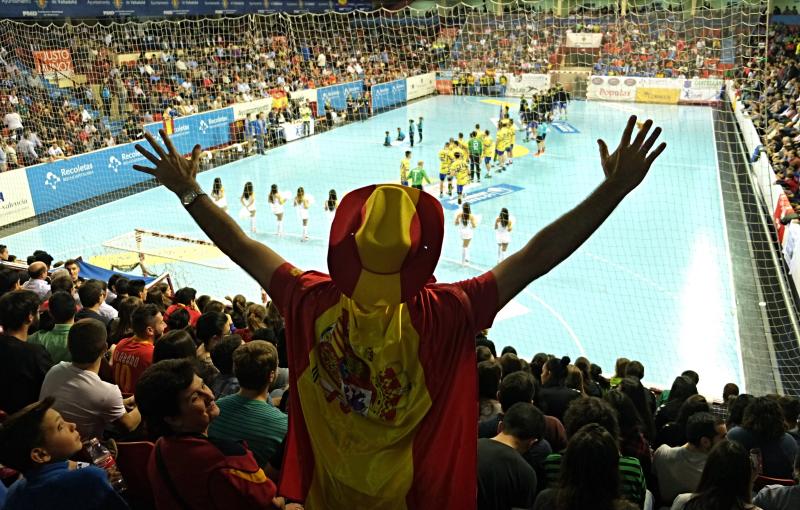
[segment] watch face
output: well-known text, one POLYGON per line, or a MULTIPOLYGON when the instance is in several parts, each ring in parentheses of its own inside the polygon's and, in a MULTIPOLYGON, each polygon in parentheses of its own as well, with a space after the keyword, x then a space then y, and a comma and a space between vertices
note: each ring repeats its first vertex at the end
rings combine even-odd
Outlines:
POLYGON ((190 205, 198 195, 197 192, 193 191, 189 191, 182 196, 182 201, 183 205, 190 205))

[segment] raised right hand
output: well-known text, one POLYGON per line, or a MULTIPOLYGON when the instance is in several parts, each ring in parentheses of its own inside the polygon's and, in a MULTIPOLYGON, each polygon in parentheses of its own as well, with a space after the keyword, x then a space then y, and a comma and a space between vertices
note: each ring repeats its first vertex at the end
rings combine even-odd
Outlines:
POLYGON ((661 133, 661 128, 657 127, 648 139, 647 135, 653 124, 652 120, 645 121, 633 143, 629 143, 634 128, 637 124, 637 119, 635 115, 630 117, 619 144, 613 153, 609 155, 607 145, 602 139, 598 139, 601 162, 607 181, 613 184, 626 194, 638 186, 647 174, 653 162, 666 149, 666 143, 662 143, 651 152, 650 151, 661 133))
POLYGON ((184 158, 176 149, 170 138, 162 128, 159 133, 167 149, 166 153, 150 133, 145 132, 144 136, 158 157, 138 143, 134 148, 153 164, 154 168, 138 165, 133 165, 134 169, 156 177, 159 182, 175 193, 179 194, 198 187, 195 179, 198 171, 201 148, 199 144, 194 146, 190 159, 184 158))

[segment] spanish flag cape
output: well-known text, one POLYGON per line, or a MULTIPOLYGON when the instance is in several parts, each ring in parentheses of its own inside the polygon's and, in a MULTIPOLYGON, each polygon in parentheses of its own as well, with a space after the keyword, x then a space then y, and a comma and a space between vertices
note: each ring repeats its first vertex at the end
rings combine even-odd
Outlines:
POLYGON ((290 376, 290 417, 279 494, 303 502, 309 510, 398 509, 472 509, 476 507, 477 389, 474 340, 476 331, 490 325, 497 307, 497 286, 491 273, 457 284, 429 284, 404 305, 364 308, 340 293, 327 275, 315 272, 303 273, 286 263, 273 276, 269 291, 285 317, 290 376), (472 306, 479 298, 481 306, 472 306))

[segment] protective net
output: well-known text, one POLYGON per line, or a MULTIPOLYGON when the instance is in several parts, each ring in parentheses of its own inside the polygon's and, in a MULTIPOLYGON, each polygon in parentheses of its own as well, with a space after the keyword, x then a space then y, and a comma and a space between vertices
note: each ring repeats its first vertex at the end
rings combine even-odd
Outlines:
POLYGON ((501 314, 500 333, 526 331, 537 338, 536 351, 582 353, 610 368, 616 355, 653 361, 651 379, 668 385, 678 366, 709 374, 707 393, 718 394, 722 382, 737 381, 753 392, 798 392, 800 372, 791 265, 794 227, 774 221, 793 211, 792 181, 768 168, 776 153, 782 161, 793 143, 763 144, 781 119, 770 109, 787 84, 781 73, 789 29, 769 23, 766 1, 700 2, 575 2, 570 0, 430 8, 313 14, 279 14, 117 23, 68 22, 46 25, 1 20, 0 114, 5 115, 4 148, 11 171, 0 175, 1 183, 26 203, 1 221, 18 229, 41 225, 6 242, 18 253, 44 247, 64 258, 80 254, 124 268, 143 262, 150 272, 171 271, 179 282, 217 296, 241 292, 256 300, 258 288, 215 249, 164 189, 135 193, 155 186, 149 176, 134 172, 131 165, 147 163, 131 146, 145 131, 167 130, 185 154, 198 142, 204 149, 201 184, 211 193, 215 177, 226 191, 226 205, 241 227, 302 267, 324 269, 330 212, 323 207, 332 188, 339 199, 349 190, 376 181, 396 181, 404 150, 413 150, 411 166, 422 160, 432 181, 424 189, 439 196, 440 149, 463 132, 465 146, 476 124, 490 131, 478 163, 484 181, 467 184, 463 198, 482 219, 466 256, 454 220, 462 204, 441 187, 448 230, 439 279, 456 280, 497 263, 495 225, 501 206, 509 209, 517 224, 509 250, 580 201, 599 181, 595 138, 615 142, 629 114, 653 118, 671 146, 652 176, 573 259, 531 288, 501 314), (498 121, 508 114, 517 132, 505 173, 496 159, 498 121), (253 184, 256 215, 240 214, 246 182, 253 184), (295 206, 299 186, 317 200, 307 214, 295 206), (272 183, 288 194, 284 205, 266 202, 272 183), (753 143, 764 145, 752 166, 753 143), (53 221, 85 209, 85 216, 53 221), (756 135, 742 133, 749 121, 756 135))

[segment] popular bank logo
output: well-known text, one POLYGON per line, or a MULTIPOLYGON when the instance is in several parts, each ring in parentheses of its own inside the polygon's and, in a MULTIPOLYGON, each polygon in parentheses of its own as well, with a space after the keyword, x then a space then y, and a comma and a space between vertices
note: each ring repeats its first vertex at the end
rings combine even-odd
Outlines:
POLYGON ((49 187, 53 190, 56 190, 57 186, 61 181, 61 178, 52 172, 48 172, 46 175, 45 183, 44 181, 45 186, 49 187))
POLYGON ((109 159, 108 168, 114 172, 117 173, 122 163, 116 156, 111 156, 109 159))
POLYGON ((204 135, 206 134, 209 128, 208 124, 205 120, 201 120, 199 124, 199 128, 200 132, 204 135))

